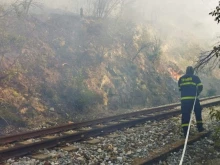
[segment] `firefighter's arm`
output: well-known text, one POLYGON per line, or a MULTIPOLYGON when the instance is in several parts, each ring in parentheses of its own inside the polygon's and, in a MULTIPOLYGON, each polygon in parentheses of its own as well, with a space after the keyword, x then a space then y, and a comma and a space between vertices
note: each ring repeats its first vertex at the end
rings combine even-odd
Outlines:
POLYGON ((197 87, 197 91, 198 95, 202 92, 203 88, 203 84, 202 84, 200 79, 199 78, 198 76, 197 79, 197 84, 196 82, 197 87))

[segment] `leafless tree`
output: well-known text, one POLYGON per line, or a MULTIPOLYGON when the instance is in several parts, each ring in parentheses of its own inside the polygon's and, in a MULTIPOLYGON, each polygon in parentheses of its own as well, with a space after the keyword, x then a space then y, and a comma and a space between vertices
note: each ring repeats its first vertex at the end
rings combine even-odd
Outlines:
MULTIPOLYGON (((219 65, 220 59, 219 61, 220 51, 220 42, 218 42, 213 48, 211 51, 208 51, 202 52, 199 58, 195 67, 195 70, 199 71, 198 70, 203 68, 207 65, 210 64, 212 69, 217 67, 218 65, 220 69, 220 63, 219 65)), ((215 17, 215 21, 218 23, 220 23, 220 2, 219 0, 219 4, 214 11, 210 12, 209 14, 215 17)))
POLYGON ((10 4, 7 8, 8 9, 4 9, 0 10, 2 11, 0 15, 0 19, 1 18, 11 13, 15 12, 18 17, 25 16, 27 16, 29 13, 31 7, 35 8, 38 7, 38 8, 42 8, 42 7, 41 3, 37 2, 34 0, 16 0, 16 1, 10 4))
POLYGON ((195 67, 195 70, 198 71, 200 69, 202 69, 209 64, 211 65, 211 69, 213 69, 217 67, 219 63, 219 61, 220 61, 218 57, 219 57, 220 51, 220 45, 218 46, 216 46, 212 49, 214 50, 202 52, 199 58, 195 67))
POLYGON ((95 1, 94 2, 94 8, 93 15, 96 17, 100 18, 107 17, 115 10, 116 10, 119 5, 120 5, 121 1, 119 0, 97 0, 95 1))
POLYGON ((93 16, 97 18, 105 18, 111 16, 109 15, 120 13, 120 11, 123 5, 127 2, 127 3, 131 1, 132 0, 80 0, 80 2, 78 1, 75 2, 75 5, 80 8, 83 7, 84 11, 85 11, 84 13, 90 16, 93 16))
POLYGON ((36 7, 41 8, 41 4, 37 2, 34 0, 24 0, 20 1, 16 1, 18 2, 13 5, 14 10, 17 14, 19 16, 27 16, 29 13, 31 7, 34 7, 32 8, 36 7))

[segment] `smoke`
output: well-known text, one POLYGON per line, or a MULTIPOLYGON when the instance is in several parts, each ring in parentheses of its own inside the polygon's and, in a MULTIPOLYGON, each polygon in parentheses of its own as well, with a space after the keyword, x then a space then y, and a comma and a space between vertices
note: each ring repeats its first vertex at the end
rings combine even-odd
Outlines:
MULTIPOLYGON (((177 28, 181 31, 189 31, 193 35, 195 35, 202 39, 206 40, 206 39, 210 41, 214 39, 220 34, 220 30, 219 25, 215 22, 213 17, 209 14, 216 6, 218 4, 218 0, 137 0, 131 2, 130 6, 124 6, 128 12, 127 16, 140 21, 146 21, 150 22, 158 27, 162 31, 160 32, 168 33, 172 32, 172 28, 177 28)), ((63 1, 57 0, 34 0, 46 6, 45 10, 46 9, 51 8, 79 14, 79 11, 82 6, 84 9, 89 2, 92 6, 92 0, 61 0, 63 1)), ((1 0, 1 3, 11 3, 17 0, 1 0)), ((84 10, 85 14, 88 11, 84 10)), ((124 0, 129 1, 131 0, 124 0)))
MULTIPOLYGON (((213 40, 211 39, 215 38, 220 32, 219 25, 215 22, 213 17, 209 13, 215 8, 218 3, 218 0, 183 0, 185 1, 179 0, 139 0, 138 2, 137 0, 139 15, 155 24, 158 23, 162 26, 166 24, 170 28, 174 27, 184 31, 188 31, 192 33, 192 35, 196 35, 200 38, 213 40)), ((159 28, 163 31, 167 31, 166 27, 159 28)), ((172 31, 172 29, 169 30, 172 31)))

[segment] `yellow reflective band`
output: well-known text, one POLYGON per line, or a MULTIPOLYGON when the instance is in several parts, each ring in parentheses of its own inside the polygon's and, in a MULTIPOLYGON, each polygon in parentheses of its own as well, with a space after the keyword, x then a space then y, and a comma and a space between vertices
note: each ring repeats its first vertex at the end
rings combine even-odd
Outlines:
POLYGON ((189 78, 182 78, 181 81, 183 82, 186 81, 184 82, 188 81, 192 81, 192 77, 187 77, 189 78))
POLYGON ((198 83, 200 84, 197 84, 197 86, 203 86, 202 83, 198 83))
POLYGON ((181 100, 188 100, 195 99, 195 97, 193 96, 189 96, 187 97, 181 97, 181 100))
POLYGON ((204 123, 201 121, 197 121, 197 123, 204 123))
POLYGON ((183 127, 189 126, 189 124, 182 124, 182 128, 183 127))
POLYGON ((197 86, 196 85, 196 83, 190 82, 184 82, 186 83, 181 83, 180 86, 191 85, 197 86))

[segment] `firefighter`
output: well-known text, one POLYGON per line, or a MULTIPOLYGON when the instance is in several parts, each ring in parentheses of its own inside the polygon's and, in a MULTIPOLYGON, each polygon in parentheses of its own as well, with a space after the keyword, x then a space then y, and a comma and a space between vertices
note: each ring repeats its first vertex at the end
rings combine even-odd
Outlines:
POLYGON ((186 69, 186 74, 179 78, 178 84, 180 92, 181 92, 181 103, 182 123, 182 127, 185 138, 186 136, 189 124, 190 119, 190 115, 193 108, 194 102, 195 101, 195 105, 194 110, 197 124, 197 128, 199 132, 205 131, 204 130, 202 120, 202 116, 201 111, 202 113, 202 108, 200 104, 200 102, 198 98, 199 94, 202 92, 203 88, 203 86, 198 76, 194 75, 194 70, 192 66, 188 66, 186 69))

